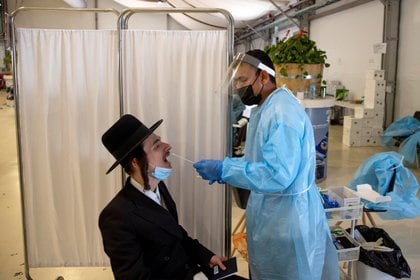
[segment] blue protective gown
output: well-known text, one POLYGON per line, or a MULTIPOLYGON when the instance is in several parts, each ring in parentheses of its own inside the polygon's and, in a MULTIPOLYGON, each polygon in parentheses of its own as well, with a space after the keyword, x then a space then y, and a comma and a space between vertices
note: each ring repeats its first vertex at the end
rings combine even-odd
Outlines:
POLYGON ((253 280, 306 279, 317 280, 339 279, 339 269, 337 253, 332 241, 326 217, 315 182, 315 148, 313 130, 310 120, 294 96, 284 87, 273 92, 263 103, 252 111, 246 137, 245 156, 241 158, 226 158, 223 162, 222 180, 231 185, 250 190, 251 193, 246 210, 246 224, 249 260, 253 280))
POLYGON ((365 202, 365 207, 374 210, 386 210, 386 212, 380 212, 376 213, 384 220, 397 220, 413 218, 420 216, 420 201, 417 197, 419 186, 416 176, 407 168, 402 163, 402 156, 395 152, 382 152, 373 155, 366 160, 362 164, 357 170, 352 180, 347 186, 355 191, 358 184, 370 184, 373 190, 382 195, 386 195, 391 197, 391 201, 382 203, 365 202))

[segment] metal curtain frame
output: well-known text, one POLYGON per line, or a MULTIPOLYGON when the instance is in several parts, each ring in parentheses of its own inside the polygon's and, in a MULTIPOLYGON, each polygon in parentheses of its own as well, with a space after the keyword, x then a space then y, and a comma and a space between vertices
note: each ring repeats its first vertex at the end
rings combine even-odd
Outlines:
POLYGON ((9 14, 12 31, 12 40, 11 44, 12 48, 13 74, 15 101, 15 107, 16 129, 18 152, 19 174, 22 218, 24 246, 24 251, 25 273, 26 279, 32 280, 29 271, 29 266, 27 250, 26 248, 27 244, 26 223, 24 199, 24 192, 23 173, 22 162, 20 125, 19 106, 19 101, 18 70, 16 50, 16 29, 15 22, 17 15, 23 12, 41 12, 45 11, 56 12, 81 12, 102 13, 114 13, 117 17, 121 14, 117 10, 109 8, 110 9, 90 8, 59 8, 37 7, 21 7, 9 14))
MULTIPOLYGON (((119 49, 119 75, 120 111, 123 112, 123 81, 122 64, 123 62, 122 57, 124 56, 122 36, 122 30, 128 29, 128 21, 133 14, 140 13, 146 14, 157 13, 161 14, 180 13, 184 14, 187 13, 216 13, 221 14, 225 17, 227 33, 227 42, 226 44, 227 52, 226 56, 228 65, 232 62, 234 51, 234 20, 232 15, 227 10, 210 8, 147 8, 141 9, 138 8, 134 9, 127 9, 121 12, 118 21, 119 49)), ((229 256, 231 244, 231 200, 231 188, 226 186, 225 191, 225 254, 229 256)), ((230 115, 229 113, 226 120, 227 124, 227 147, 228 155, 231 156, 232 144, 232 133, 230 115)), ((229 109, 231 102, 231 91, 228 95, 229 97, 228 103, 229 109)))

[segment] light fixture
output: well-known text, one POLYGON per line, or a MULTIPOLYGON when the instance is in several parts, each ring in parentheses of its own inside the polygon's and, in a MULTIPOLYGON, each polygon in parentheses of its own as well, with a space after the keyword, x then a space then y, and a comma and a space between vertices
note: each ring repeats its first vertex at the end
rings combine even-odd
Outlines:
POLYGON ((75 8, 86 8, 87 6, 87 4, 85 0, 65 0, 63 1, 72 7, 75 8))

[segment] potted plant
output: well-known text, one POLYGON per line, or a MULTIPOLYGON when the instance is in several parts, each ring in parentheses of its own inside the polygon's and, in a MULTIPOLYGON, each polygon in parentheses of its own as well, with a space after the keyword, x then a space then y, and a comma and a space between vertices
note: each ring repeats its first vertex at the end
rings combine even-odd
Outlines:
POLYGON ((274 45, 268 46, 265 49, 275 65, 277 86, 281 86, 284 84, 295 93, 299 91, 309 91, 311 86, 315 86, 316 92, 319 93, 322 79, 323 69, 325 67, 329 67, 329 65, 326 61, 327 57, 326 52, 317 48, 316 43, 301 31, 297 34, 288 38, 284 38, 274 45))
POLYGON ((3 64, 6 71, 7 72, 9 72, 11 69, 11 65, 12 61, 11 54, 9 50, 6 50, 5 53, 3 60, 3 64))

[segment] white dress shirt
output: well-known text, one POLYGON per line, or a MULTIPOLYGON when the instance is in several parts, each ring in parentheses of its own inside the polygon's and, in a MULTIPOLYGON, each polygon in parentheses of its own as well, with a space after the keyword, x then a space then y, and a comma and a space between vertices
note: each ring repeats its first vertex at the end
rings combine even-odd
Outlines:
POLYGON ((147 190, 144 189, 144 186, 143 186, 132 178, 131 176, 130 179, 130 183, 135 187, 141 192, 143 193, 158 204, 161 205, 162 205, 161 199, 160 196, 159 188, 157 186, 155 191, 147 190))

